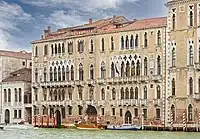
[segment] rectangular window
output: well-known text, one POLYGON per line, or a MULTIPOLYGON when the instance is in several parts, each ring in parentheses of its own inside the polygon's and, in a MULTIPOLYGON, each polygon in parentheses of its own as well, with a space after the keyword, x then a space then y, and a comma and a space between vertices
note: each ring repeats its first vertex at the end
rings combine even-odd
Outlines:
POLYGON ((160 119, 160 109, 156 109, 156 119, 160 119))
POLYGON ((21 118, 21 110, 19 110, 18 113, 18 118, 21 118))
POLYGON ((102 108, 101 111, 101 115, 104 116, 104 108, 102 108))
POLYGON ((112 115, 115 116, 115 108, 112 108, 112 115))
POLYGON ((120 109, 120 117, 124 116, 123 115, 123 111, 124 110, 120 109))
POLYGON ((72 107, 70 105, 68 108, 68 115, 72 115, 72 107))
POLYGON ((135 117, 138 117, 138 108, 135 108, 134 111, 135 117))
POLYGON ((147 119, 147 109, 143 109, 143 113, 144 119, 147 119))
POLYGON ((17 116, 17 110, 14 110, 14 117, 16 120, 17 116))
POLYGON ((83 107, 81 106, 79 106, 79 115, 82 115, 83 107))
POLYGON ((25 66, 25 62, 22 62, 22 65, 25 66))

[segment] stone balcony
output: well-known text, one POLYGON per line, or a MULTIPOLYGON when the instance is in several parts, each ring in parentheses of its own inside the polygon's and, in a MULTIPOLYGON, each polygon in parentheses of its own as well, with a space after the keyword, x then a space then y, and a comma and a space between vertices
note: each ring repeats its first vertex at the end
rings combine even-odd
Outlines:
POLYGON ((106 84, 106 82, 107 80, 102 78, 98 78, 97 81, 98 84, 106 84))
POLYGON ((117 106, 117 100, 111 100, 110 103, 111 106, 117 106))
POLYGON ((65 106, 65 101, 43 101, 42 100, 41 105, 48 106, 65 106))
POLYGON ((140 102, 136 99, 130 99, 124 100, 126 99, 122 100, 118 100, 117 103, 118 106, 137 106, 140 104, 137 102, 140 102))
POLYGON ((162 81, 162 75, 153 75, 152 78, 153 81, 158 82, 162 81))
MULTIPOLYGON (((5 107, 12 107, 11 102, 4 102, 3 105, 5 107)), ((14 104, 14 106, 15 106, 15 105, 14 104)))
POLYGON ((39 85, 41 85, 37 82, 32 82, 32 87, 35 88, 39 88, 39 85))
POLYGON ((98 102, 98 106, 106 106, 106 100, 101 100, 99 101, 98 102))
POLYGON ((148 104, 148 100, 146 99, 141 99, 140 101, 140 105, 143 106, 147 106, 148 104))
POLYGON ((154 99, 153 102, 154 106, 162 106, 162 99, 154 99))
POLYGON ((88 85, 93 85, 97 82, 93 79, 88 79, 87 82, 88 85))
POLYGON ((82 106, 84 105, 84 100, 78 100, 76 101, 77 105, 82 106))
POLYGON ((86 101, 86 105, 90 105, 94 106, 98 104, 97 103, 95 100, 86 100, 85 103, 86 101))

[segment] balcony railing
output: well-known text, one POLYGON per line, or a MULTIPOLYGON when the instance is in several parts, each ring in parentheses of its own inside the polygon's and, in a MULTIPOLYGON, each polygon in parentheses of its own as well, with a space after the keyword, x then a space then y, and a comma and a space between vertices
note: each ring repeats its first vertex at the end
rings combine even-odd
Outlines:
POLYGON ((161 81, 162 79, 162 75, 153 75, 153 76, 152 80, 157 81, 161 81))
POLYGON ((141 99, 140 101, 140 105, 143 106, 147 106, 148 104, 148 103, 147 99, 141 99))
POLYGON ((77 100, 77 105, 83 106, 84 102, 83 100, 77 100))
POLYGON ((101 100, 99 101, 98 102, 98 106, 106 106, 106 100, 101 100))
POLYGON ((86 104, 89 105, 96 105, 98 103, 94 100, 86 100, 86 104))
POLYGON ((160 99, 154 99, 153 102, 155 106, 162 106, 162 100, 160 99))
POLYGON ((111 106, 117 106, 117 100, 111 100, 110 103, 111 106))

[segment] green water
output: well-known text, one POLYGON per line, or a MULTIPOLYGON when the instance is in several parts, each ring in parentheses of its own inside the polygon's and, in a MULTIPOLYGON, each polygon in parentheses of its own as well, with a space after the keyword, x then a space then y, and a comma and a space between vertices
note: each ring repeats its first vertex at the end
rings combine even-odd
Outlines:
POLYGON ((200 133, 193 133, 173 132, 160 132, 142 131, 109 131, 103 130, 97 131, 93 130, 91 131, 86 130, 68 129, 30 129, 26 130, 0 130, 0 139, 200 139, 200 133))

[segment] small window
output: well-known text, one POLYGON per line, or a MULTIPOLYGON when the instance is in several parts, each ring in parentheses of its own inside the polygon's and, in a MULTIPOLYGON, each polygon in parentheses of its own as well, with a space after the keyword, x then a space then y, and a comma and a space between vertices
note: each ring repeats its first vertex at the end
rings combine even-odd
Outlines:
POLYGON ((25 62, 22 62, 22 65, 25 66, 25 62))
POLYGON ((160 109, 156 109, 156 119, 160 119, 160 109))
POLYGON ((30 62, 30 68, 32 66, 32 62, 30 62))
POLYGON ((153 88, 153 84, 150 84, 150 88, 153 88))
POLYGON ((16 120, 17 116, 17 110, 14 110, 14 117, 16 120))
POLYGON ((68 107, 68 111, 69 113, 67 114, 72 115, 72 107, 70 106, 68 107))
POLYGON ((79 106, 79 115, 82 115, 83 107, 81 106, 79 106))
POLYGON ((20 112, 18 114, 18 118, 21 118, 21 110, 17 111, 20 112))
POLYGON ((123 115, 123 111, 124 110, 120 109, 120 117, 124 116, 123 115))
POLYGON ((143 113, 144 119, 147 119, 147 109, 143 109, 143 113))
POLYGON ((104 108, 102 108, 101 111, 101 115, 104 115, 104 108))
POLYGON ((112 108, 112 114, 114 117, 115 113, 115 108, 112 108))

